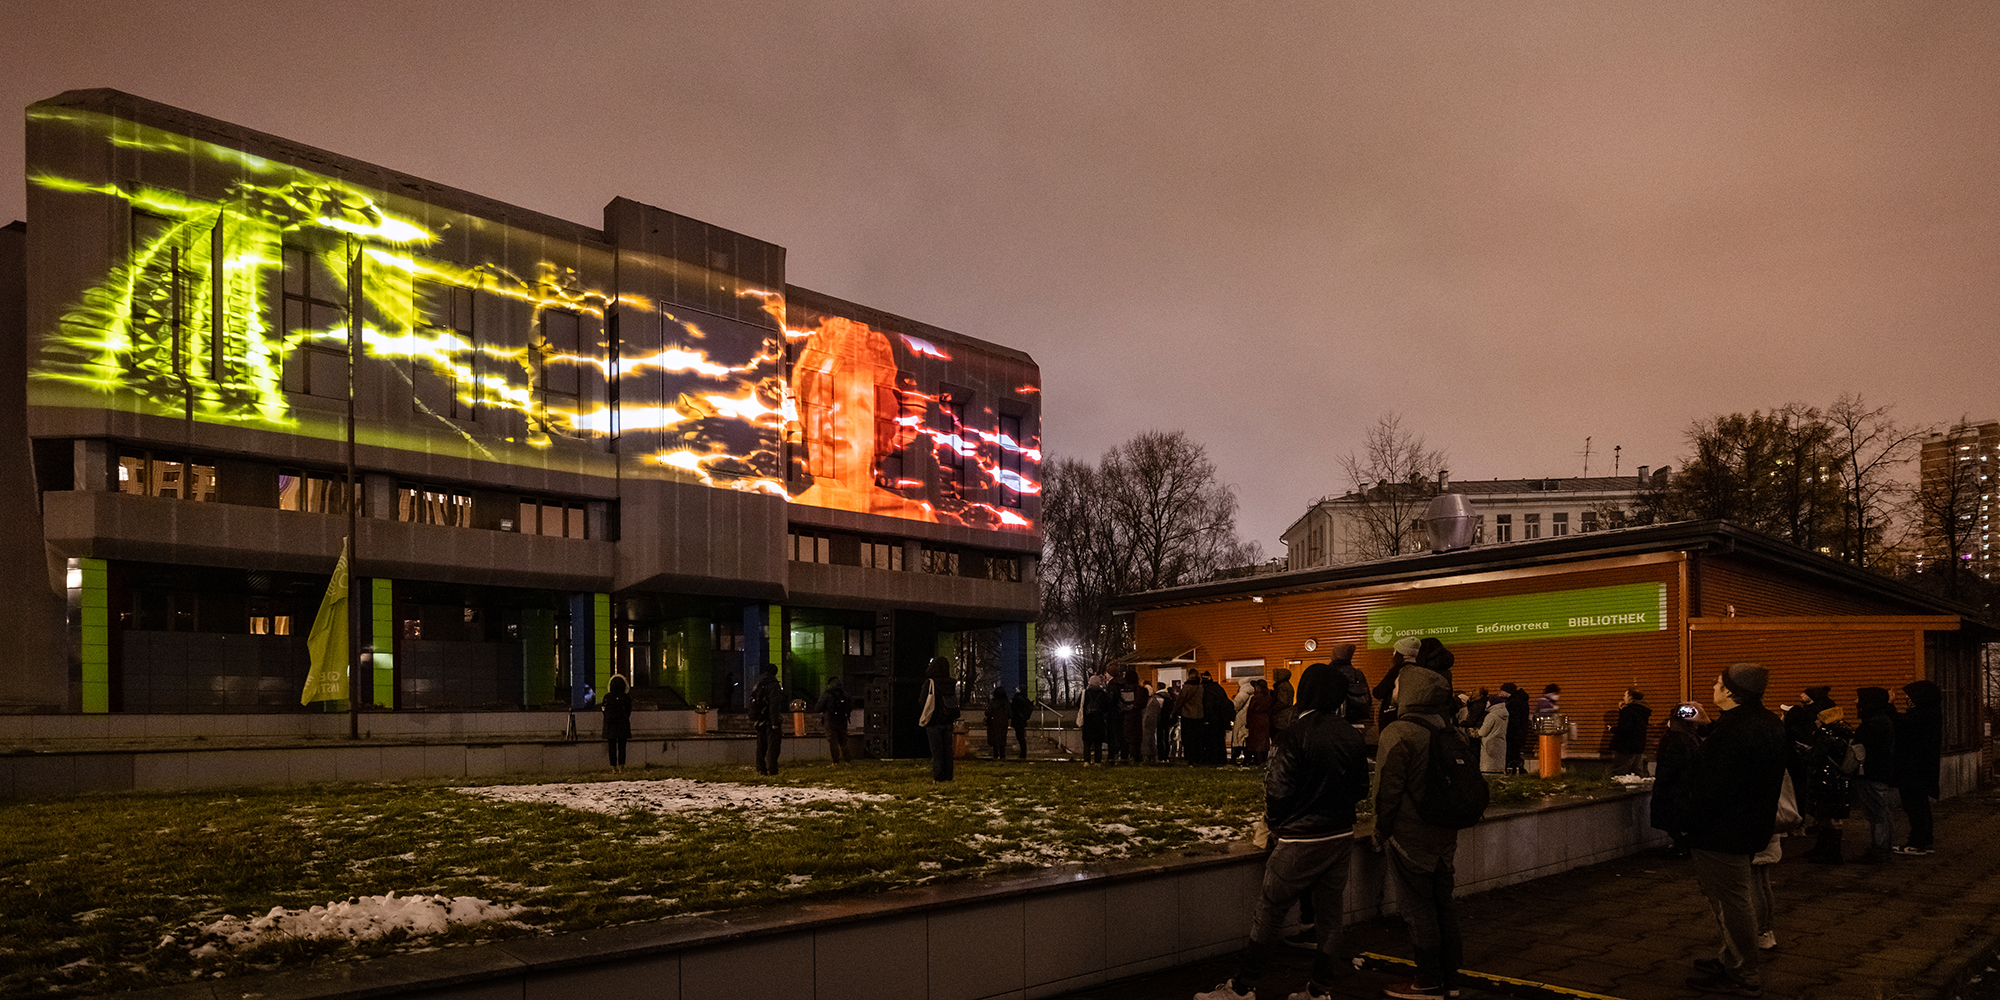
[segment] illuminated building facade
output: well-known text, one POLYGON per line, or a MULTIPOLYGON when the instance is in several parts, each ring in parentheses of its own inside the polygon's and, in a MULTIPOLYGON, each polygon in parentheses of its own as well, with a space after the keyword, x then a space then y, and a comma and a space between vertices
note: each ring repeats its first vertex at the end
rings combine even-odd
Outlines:
POLYGON ((833 675, 891 690, 940 650, 1018 687, 1032 658, 1040 451, 1039 369, 1026 354, 785 284, 785 248, 621 197, 606 207, 601 231, 113 91, 72 91, 28 108, 28 223, 8 235, 21 252, 17 341, 25 357, 24 433, 34 474, 33 525, 66 589, 70 660, 20 682, 7 701, 89 712, 299 712, 309 628, 356 509, 358 700, 378 710, 563 709, 624 673, 645 705, 737 707, 762 664, 778 664, 795 696, 813 697, 833 675))
POLYGON ((1993 476, 2000 473, 2000 420, 1961 424, 1927 438, 1920 451, 1919 505, 1925 522, 1916 567, 1921 571, 1942 560, 1954 557, 1961 567, 1990 581, 2000 560, 1993 549, 1992 520, 1995 492, 1993 476), (1949 540, 1937 521, 1946 516, 1956 521, 1959 529, 1949 540))
MULTIPOLYGON (((1464 496, 1476 514, 1475 544, 1494 544, 1557 537, 1621 528, 1644 492, 1664 487, 1669 470, 1663 467, 1655 473, 1642 465, 1635 476, 1450 481, 1446 475, 1416 484, 1381 484, 1368 491, 1394 490, 1412 518, 1411 553, 1426 550, 1427 528, 1422 520, 1429 498, 1448 492, 1464 496)), ((1318 500, 1282 534, 1288 571, 1351 564, 1367 559, 1367 521, 1358 511, 1367 501, 1360 493, 1351 492, 1318 500)))

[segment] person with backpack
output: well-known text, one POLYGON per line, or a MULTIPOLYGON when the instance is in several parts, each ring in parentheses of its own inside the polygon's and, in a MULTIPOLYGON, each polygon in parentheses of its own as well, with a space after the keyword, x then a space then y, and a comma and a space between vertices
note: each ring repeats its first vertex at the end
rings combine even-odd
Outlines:
POLYGON ((1357 803, 1368 794, 1369 774, 1361 732, 1345 719, 1346 681, 1325 664, 1312 664, 1300 676, 1297 720, 1274 738, 1264 780, 1266 803, 1265 818, 1271 843, 1258 900, 1254 906, 1249 938, 1235 974, 1210 992, 1198 994, 1195 1000, 1246 1000, 1255 996, 1256 983, 1279 942, 1284 918, 1292 904, 1312 901, 1316 956, 1307 986, 1292 998, 1328 997, 1330 985, 1354 972, 1342 949, 1345 889, 1348 876, 1357 803))
POLYGON ((1860 772, 1853 784, 1855 801, 1871 818, 1871 845, 1858 860, 1863 863, 1880 864, 1893 860, 1893 803, 1897 778, 1895 715, 1888 689, 1871 685, 1857 690, 1857 707, 1860 721, 1855 734, 1864 750, 1860 772))
POLYGON ((1025 689, 1016 689, 1010 703, 1010 719, 1013 731, 1017 741, 1020 759, 1026 760, 1028 754, 1026 731, 1027 725, 1034 711, 1032 702, 1025 693, 1025 689))
POLYGON ((850 705, 840 677, 836 676, 830 679, 815 708, 821 719, 828 743, 830 761, 837 764, 849 762, 850 756, 846 747, 850 714, 850 705))
POLYGON ((1453 808, 1475 801, 1483 813, 1486 786, 1467 742, 1453 724, 1457 700, 1443 676, 1409 662, 1400 667, 1391 694, 1395 704, 1395 721, 1379 733, 1373 847, 1386 856, 1387 882, 1395 887, 1398 908, 1406 922, 1415 956, 1416 974, 1410 981, 1385 988, 1384 995, 1411 1000, 1441 1000, 1457 987, 1458 971, 1463 961, 1463 944, 1453 897, 1458 830, 1470 824, 1453 808), (1457 770, 1444 765, 1457 757, 1457 770), (1471 784, 1463 777, 1469 767, 1471 784))
POLYGON ((1767 847, 1776 828, 1777 808, 1785 772, 1788 742, 1781 721, 1761 705, 1769 674, 1761 664, 1739 663, 1730 665, 1712 684, 1711 701, 1721 711, 1704 738, 1688 778, 1686 824, 1695 876, 1716 917, 1721 941, 1716 958, 1697 960, 1686 985, 1699 991, 1755 996, 1762 994, 1754 857, 1767 847))
POLYGON ((933 782, 948 782, 953 780, 954 762, 954 724, 960 716, 955 682, 951 676, 949 662, 940 656, 932 656, 925 671, 923 702, 917 723, 924 728, 932 764, 933 782))
POLYGON ((756 738, 756 762, 759 774, 776 775, 788 699, 778 681, 776 665, 766 663, 761 669, 759 681, 750 695, 748 712, 756 738))
MULTIPOLYGON (((1793 782, 1803 811, 1813 819, 1814 827, 1807 832, 1816 837, 1815 845, 1804 854, 1808 862, 1836 865, 1844 863, 1842 822, 1851 815, 1852 781, 1860 766, 1860 753, 1854 732, 1844 723, 1844 710, 1828 701, 1802 740, 1795 740, 1791 751, 1800 763, 1793 782)), ((1818 688, 1823 693, 1831 689, 1818 688)))

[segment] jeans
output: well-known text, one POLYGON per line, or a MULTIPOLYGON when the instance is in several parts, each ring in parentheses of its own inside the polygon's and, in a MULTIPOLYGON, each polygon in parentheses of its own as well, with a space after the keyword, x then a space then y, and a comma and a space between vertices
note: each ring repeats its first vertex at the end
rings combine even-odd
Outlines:
POLYGON ((1709 901, 1720 931, 1721 943, 1717 959, 1730 974, 1745 983, 1760 984, 1756 887, 1751 856, 1696 849, 1692 851, 1693 866, 1700 890, 1709 901))
POLYGON ((1251 933, 1235 981, 1239 990, 1249 990, 1264 971, 1269 955, 1279 944, 1286 914, 1295 901, 1304 906, 1308 900, 1318 919, 1314 921, 1319 947, 1311 975, 1312 983, 1325 987, 1352 969, 1341 953, 1344 917, 1344 897, 1354 839, 1350 836, 1306 843, 1277 841, 1268 856, 1260 896, 1253 909, 1251 933))
POLYGON ((1856 804, 1869 814, 1871 822, 1871 838, 1870 853, 1878 857, 1890 856, 1893 843, 1893 811, 1891 807, 1894 792, 1891 786, 1883 782, 1862 778, 1854 781, 1853 786, 1856 804))
POLYGON ((954 762, 953 758, 954 740, 953 727, 949 725, 924 726, 932 763, 932 774, 934 781, 953 781, 954 762))
POLYGON ((782 733, 776 725, 765 723, 755 725, 757 765, 759 773, 773 775, 777 773, 779 755, 782 739, 782 733))
POLYGON ((1415 958, 1417 982, 1449 989, 1456 987, 1458 971, 1463 963, 1463 944, 1453 898, 1456 871, 1450 862, 1442 861, 1432 870, 1420 870, 1409 860, 1391 838, 1384 852, 1388 862, 1390 881, 1395 885, 1397 905, 1408 927, 1415 958))

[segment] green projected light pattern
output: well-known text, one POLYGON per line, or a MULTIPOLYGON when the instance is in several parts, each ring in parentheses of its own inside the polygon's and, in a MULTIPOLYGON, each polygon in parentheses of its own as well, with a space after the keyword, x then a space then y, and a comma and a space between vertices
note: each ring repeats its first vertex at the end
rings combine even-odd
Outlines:
MULTIPOLYGON (((240 173, 222 198, 207 200, 154 185, 96 184, 37 171, 30 182, 53 191, 116 198, 132 207, 134 221, 130 252, 63 314, 57 331, 45 339, 32 375, 41 386, 64 386, 99 395, 128 394, 151 412, 298 433, 329 433, 299 419, 286 393, 286 382, 315 374, 287 368, 311 364, 314 349, 329 357, 346 353, 351 332, 358 332, 364 360, 414 363, 453 380, 464 406, 515 410, 527 418, 529 445, 547 446, 551 432, 590 439, 609 433, 611 419, 604 405, 550 406, 536 384, 565 369, 608 375, 603 359, 578 350, 558 351, 538 335, 527 348, 470 343, 447 324, 436 322, 453 287, 529 305, 537 332, 550 309, 602 321, 609 294, 581 283, 574 269, 544 261, 527 276, 493 263, 464 266, 417 255, 412 249, 437 242, 438 234, 383 207, 377 194, 330 177, 104 115, 38 110, 32 116, 67 122, 106 136, 112 145, 223 163, 240 173)), ((37 403, 92 405, 57 392, 38 391, 37 403)))
POLYGON ((1666 630, 1667 590, 1663 584, 1644 583, 1375 609, 1367 615, 1369 649, 1387 648, 1403 637, 1437 637, 1448 646, 1472 643, 1590 637, 1666 630))

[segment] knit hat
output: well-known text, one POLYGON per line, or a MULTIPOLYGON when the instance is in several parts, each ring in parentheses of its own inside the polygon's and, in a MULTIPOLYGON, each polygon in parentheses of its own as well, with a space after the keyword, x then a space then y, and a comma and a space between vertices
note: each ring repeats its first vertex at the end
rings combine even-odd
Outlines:
POLYGON ((1817 703, 1830 701, 1831 686, 1825 685, 1819 685, 1804 689, 1804 694, 1809 702, 1817 703))
POLYGON ((1763 665, 1754 663, 1737 663, 1729 666, 1721 675, 1722 683, 1738 703, 1760 705, 1768 682, 1768 671, 1763 665))
POLYGON ((1334 664, 1351 662, 1356 649, 1355 643, 1342 643, 1334 646, 1330 652, 1329 662, 1334 664))
POLYGON ((1421 645, 1419 638, 1406 636, 1396 641, 1393 646, 1393 651, 1408 660, 1414 661, 1421 645))

